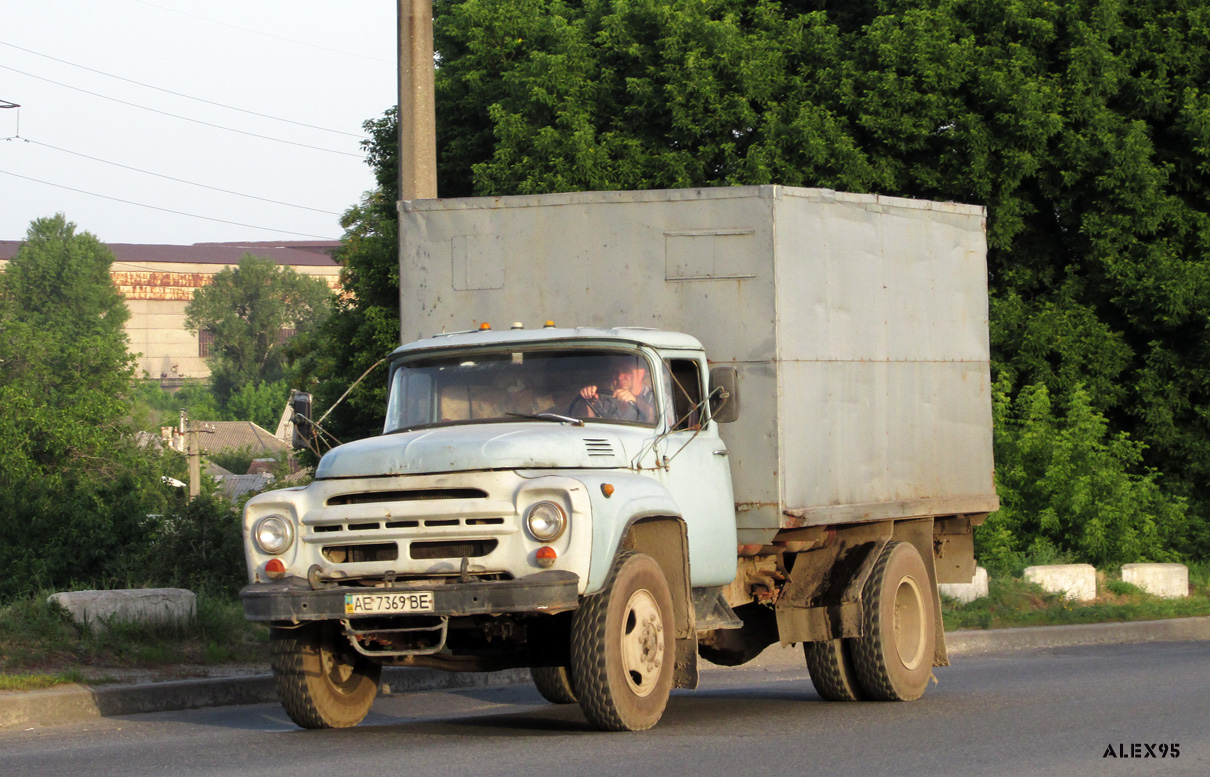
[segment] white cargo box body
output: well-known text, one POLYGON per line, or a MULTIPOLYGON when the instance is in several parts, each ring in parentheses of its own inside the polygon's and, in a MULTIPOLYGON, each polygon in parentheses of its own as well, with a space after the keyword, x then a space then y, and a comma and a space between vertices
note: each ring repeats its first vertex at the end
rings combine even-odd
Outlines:
POLYGON ((512 324, 603 327, 638 326, 685 332, 700 339, 712 364, 734 364, 740 372, 741 416, 721 431, 729 449, 741 542, 765 542, 780 528, 913 516, 985 513, 996 509, 991 440, 985 214, 981 207, 775 186, 685 190, 585 193, 404 202, 401 206, 401 333, 403 342, 489 323, 498 329, 512 324))

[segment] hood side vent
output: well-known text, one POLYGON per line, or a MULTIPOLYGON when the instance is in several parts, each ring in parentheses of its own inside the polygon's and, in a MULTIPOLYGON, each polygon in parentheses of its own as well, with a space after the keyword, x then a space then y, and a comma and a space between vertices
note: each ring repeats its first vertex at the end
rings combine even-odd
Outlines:
POLYGON ((584 438, 587 455, 591 457, 614 457, 616 454, 612 443, 609 439, 603 438, 584 438))

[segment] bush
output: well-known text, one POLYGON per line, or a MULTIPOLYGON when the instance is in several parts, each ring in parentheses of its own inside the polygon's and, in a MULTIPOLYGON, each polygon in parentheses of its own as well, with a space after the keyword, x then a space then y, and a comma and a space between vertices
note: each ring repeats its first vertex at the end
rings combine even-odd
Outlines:
POLYGON ((976 552, 983 566, 1002 573, 1016 574, 1027 563, 1085 562, 1104 567, 1133 562, 1175 561, 1189 527, 1185 501, 1162 492, 1155 473, 1141 467, 1143 446, 1123 434, 1110 436, 1106 419, 1092 407, 1088 394, 1078 386, 1067 399, 1066 408, 1057 411, 1045 386, 1025 386, 1012 402, 1007 380, 999 380, 994 389, 996 480, 1002 506, 976 533, 976 552))
POLYGON ((149 584, 184 588, 221 597, 234 597, 246 581, 240 511, 219 495, 204 493, 191 501, 181 503, 159 518, 148 545, 144 568, 149 584))

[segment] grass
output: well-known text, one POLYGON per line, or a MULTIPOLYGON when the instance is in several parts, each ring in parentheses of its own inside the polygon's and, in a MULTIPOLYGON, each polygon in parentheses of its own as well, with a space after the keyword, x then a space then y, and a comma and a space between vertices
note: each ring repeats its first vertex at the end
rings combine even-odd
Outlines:
POLYGON ((0 690, 30 690, 77 682, 92 684, 115 681, 114 675, 148 672, 172 676, 183 672, 196 674, 199 668, 242 663, 268 665, 268 630, 262 625, 245 621, 240 603, 199 595, 196 616, 185 622, 154 624, 109 624, 108 628, 98 629, 76 624, 66 611, 46 602, 47 592, 0 606, 0 690))
POLYGON ((1047 593, 1039 586, 1011 576, 992 575, 989 581, 989 596, 962 605, 943 596, 942 611, 947 629, 990 629, 1055 625, 1152 620, 1210 615, 1210 564, 1189 564, 1190 582, 1190 596, 1183 599, 1163 599, 1147 593, 1117 577, 1098 572, 1098 596, 1092 602, 1075 602, 1064 599, 1061 594, 1047 593))

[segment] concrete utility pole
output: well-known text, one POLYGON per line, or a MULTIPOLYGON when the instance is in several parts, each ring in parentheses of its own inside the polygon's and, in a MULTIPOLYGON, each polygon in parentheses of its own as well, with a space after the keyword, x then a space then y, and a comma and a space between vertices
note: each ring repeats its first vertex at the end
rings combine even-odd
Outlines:
POLYGON ((431 0, 398 0, 398 85, 400 157, 400 200, 437 198, 435 120, 433 29, 431 0))
POLYGON ((197 424, 189 419, 186 411, 183 408, 180 412, 179 430, 184 434, 189 476, 189 496, 190 500, 200 495, 201 470, 200 472, 201 449, 200 442, 198 437, 199 433, 214 433, 214 428, 209 428, 204 424, 197 424))

